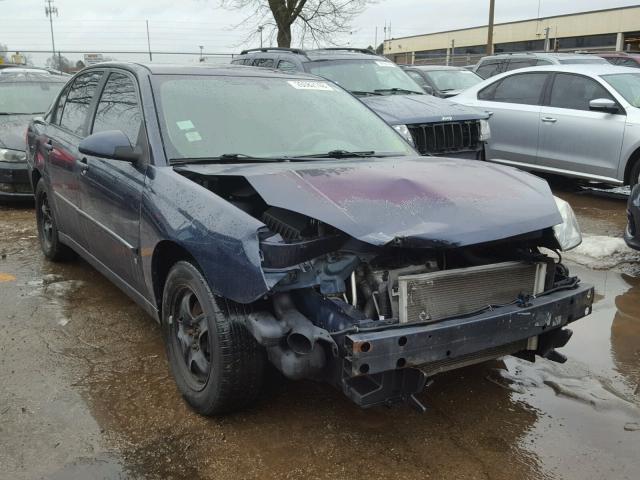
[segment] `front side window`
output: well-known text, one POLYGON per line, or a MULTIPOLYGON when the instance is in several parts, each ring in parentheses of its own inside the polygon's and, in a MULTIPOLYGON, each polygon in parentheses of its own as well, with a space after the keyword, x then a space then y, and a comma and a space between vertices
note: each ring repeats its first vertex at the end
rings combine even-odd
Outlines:
POLYGON ((85 124, 89 113, 92 99, 102 76, 102 71, 91 72, 78 76, 71 87, 64 103, 64 107, 59 124, 74 134, 79 135, 83 133, 85 124))
POLYGON ((92 133, 110 130, 120 130, 126 134, 132 145, 136 145, 142 122, 142 118, 135 84, 133 80, 125 74, 117 73, 111 73, 106 83, 97 107, 92 133))
POLYGON ((299 80, 270 77, 192 76, 156 75, 152 80, 167 157, 173 160, 210 158, 228 154, 237 154, 258 157, 293 157, 325 154, 337 150, 353 152, 374 152, 381 155, 407 155, 415 153, 402 137, 362 103, 328 81, 316 80, 299 80))
POLYGON ((269 58, 265 59, 266 58, 261 58, 263 59, 259 59, 255 60, 254 65, 255 66, 269 68, 274 67, 274 60, 269 58))
POLYGON ((594 80, 584 76, 565 74, 560 73, 556 75, 551 92, 550 103, 551 107, 579 110, 589 110, 589 103, 591 100, 603 98, 614 100, 604 87, 594 80))
POLYGON ((38 81, 38 79, 22 81, 13 81, 9 78, 0 78, 0 114, 40 114, 46 112, 57 95, 66 82, 38 81))
POLYGON ((529 105, 535 105, 539 104, 541 96, 548 74, 546 73, 523 73, 509 76, 488 87, 479 93, 479 98, 498 102, 522 104, 529 105))
POLYGON ((456 90, 464 90, 473 86, 482 81, 482 78, 473 72, 468 70, 434 70, 425 73, 434 84, 435 84, 437 89, 444 92, 456 90))
POLYGON ((280 60, 278 64, 277 68, 286 72, 293 73, 297 71, 298 69, 296 64, 290 61, 286 60, 280 60))
POLYGON ((334 82, 353 93, 360 94, 424 93, 419 85, 394 63, 386 60, 376 60, 372 59, 358 60, 337 60, 309 62, 305 66, 308 72, 328 79, 334 82))
POLYGON ((602 78, 630 103, 634 107, 640 108, 640 73, 625 73, 621 74, 616 74, 602 75, 602 78))

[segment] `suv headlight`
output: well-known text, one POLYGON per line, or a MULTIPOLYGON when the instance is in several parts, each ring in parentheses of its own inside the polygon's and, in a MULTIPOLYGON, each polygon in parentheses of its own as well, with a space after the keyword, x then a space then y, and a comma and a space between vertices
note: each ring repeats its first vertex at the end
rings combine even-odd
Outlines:
POLYGON ((26 154, 24 151, 0 148, 0 162, 18 162, 26 160, 26 154))
POLYGON ((574 248, 580 245, 582 241, 582 238, 577 219, 571 206, 566 201, 554 196, 555 202, 563 220, 563 223, 553 226, 554 235, 560 246, 562 251, 566 251, 574 248))
POLYGON ((413 138, 407 125, 393 125, 393 128, 408 142, 411 146, 415 147, 415 144, 413 138))
POLYGON ((491 133, 490 126, 488 120, 484 119, 480 119, 480 141, 488 141, 491 137, 491 133))

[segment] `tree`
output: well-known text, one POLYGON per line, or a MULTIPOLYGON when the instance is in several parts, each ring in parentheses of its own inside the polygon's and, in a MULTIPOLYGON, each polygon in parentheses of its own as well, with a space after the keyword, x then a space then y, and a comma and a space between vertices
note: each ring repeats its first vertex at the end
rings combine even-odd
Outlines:
POLYGON ((66 57, 59 54, 55 54, 55 55, 48 58, 46 62, 46 67, 51 69, 60 71, 65 72, 69 72, 71 68, 72 64, 66 57))
POLYGON ((349 32, 351 20, 363 10, 373 0, 220 0, 223 7, 242 10, 250 9, 254 12, 242 23, 252 27, 251 39, 255 38, 259 31, 259 27, 268 30, 268 37, 272 40, 275 33, 277 37, 277 43, 279 47, 290 47, 292 42, 292 35, 295 30, 302 45, 308 37, 317 45, 324 43, 335 44, 336 35, 349 32))

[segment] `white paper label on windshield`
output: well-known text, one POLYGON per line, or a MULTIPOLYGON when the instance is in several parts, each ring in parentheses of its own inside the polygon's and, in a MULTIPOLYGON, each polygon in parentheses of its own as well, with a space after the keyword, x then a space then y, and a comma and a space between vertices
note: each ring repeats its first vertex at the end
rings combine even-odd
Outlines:
POLYGON ((396 65, 395 63, 386 61, 377 61, 375 62, 378 66, 385 67, 395 67, 396 65))
POLYGON ((186 139, 190 142, 202 141, 202 138, 198 131, 193 131, 191 132, 186 132, 185 135, 186 139))
POLYGON ((307 90, 335 91, 327 82, 315 81, 301 81, 295 80, 297 81, 287 81, 291 86, 297 89, 307 90))
POLYGON ((187 130, 195 128, 193 123, 189 120, 183 120, 185 121, 180 121, 176 122, 177 125, 180 130, 187 130))

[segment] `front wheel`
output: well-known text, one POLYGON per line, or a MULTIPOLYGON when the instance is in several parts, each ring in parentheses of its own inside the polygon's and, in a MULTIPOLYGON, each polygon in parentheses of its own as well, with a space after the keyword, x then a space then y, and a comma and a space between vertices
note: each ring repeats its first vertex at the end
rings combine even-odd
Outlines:
POLYGON ((48 194, 45 187, 44 180, 40 179, 36 185, 35 194, 35 203, 37 227, 39 242, 44 255, 50 260, 55 261, 63 261, 73 258, 74 254, 71 249, 59 241, 59 234, 56 221, 52 210, 50 206, 48 194))
POLYGON ((239 410, 254 401, 261 388, 266 360, 265 353, 245 327, 244 318, 248 312, 243 306, 214 296, 200 271, 191 262, 181 261, 173 266, 168 275, 163 293, 162 316, 163 330, 170 367, 178 387, 185 400, 201 415, 217 415, 239 410))

